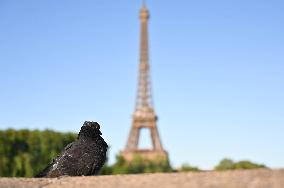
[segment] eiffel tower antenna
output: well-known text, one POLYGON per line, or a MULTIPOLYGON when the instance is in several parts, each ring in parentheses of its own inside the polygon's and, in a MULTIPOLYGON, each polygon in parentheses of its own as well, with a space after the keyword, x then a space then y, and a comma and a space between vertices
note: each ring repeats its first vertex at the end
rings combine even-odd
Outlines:
POLYGON ((140 34, 140 43, 139 76, 136 99, 135 110, 132 117, 132 124, 131 128, 125 149, 121 153, 123 157, 127 160, 132 160, 137 154, 146 159, 153 160, 157 158, 162 159, 168 159, 167 152, 163 148, 159 135, 157 125, 157 117, 153 105, 151 91, 150 68, 149 62, 148 35, 148 28, 149 12, 145 4, 144 0, 139 15, 141 27, 140 34), (144 150, 138 148, 139 136, 141 128, 149 129, 152 142, 152 148, 144 150))
POLYGON ((146 0, 142 0, 142 6, 145 7, 146 7, 146 0))

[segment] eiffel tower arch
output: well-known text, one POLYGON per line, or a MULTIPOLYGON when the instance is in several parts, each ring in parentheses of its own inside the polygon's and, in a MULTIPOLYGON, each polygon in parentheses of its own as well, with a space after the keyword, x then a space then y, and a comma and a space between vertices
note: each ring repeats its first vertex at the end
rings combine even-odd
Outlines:
POLYGON ((139 16, 141 24, 140 39, 140 53, 139 72, 139 76, 137 92, 135 110, 132 116, 132 125, 130 131, 125 149, 120 153, 126 160, 131 161, 137 154, 144 159, 153 160, 161 159, 162 160, 168 160, 168 154, 163 148, 158 131, 157 122, 158 119, 155 112, 153 105, 151 91, 150 67, 149 63, 148 46, 148 28, 149 12, 144 3, 140 10, 140 14, 139 16), (149 129, 152 143, 152 148, 146 149, 141 149, 138 147, 139 139, 140 132, 142 128, 149 129))

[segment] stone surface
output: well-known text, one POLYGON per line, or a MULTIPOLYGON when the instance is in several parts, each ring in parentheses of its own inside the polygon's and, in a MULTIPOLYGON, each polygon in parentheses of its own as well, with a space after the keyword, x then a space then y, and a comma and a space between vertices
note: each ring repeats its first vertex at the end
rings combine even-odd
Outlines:
POLYGON ((284 169, 280 170, 242 170, 222 172, 213 172, 181 173, 160 173, 152 174, 130 175, 122 175, 100 176, 78 177, 45 178, 0 178, 0 187, 23 188, 29 187, 34 188, 42 187, 49 188, 72 188, 78 187, 83 188, 87 187, 106 188, 145 188, 149 187, 158 188, 211 188, 284 188, 284 169))

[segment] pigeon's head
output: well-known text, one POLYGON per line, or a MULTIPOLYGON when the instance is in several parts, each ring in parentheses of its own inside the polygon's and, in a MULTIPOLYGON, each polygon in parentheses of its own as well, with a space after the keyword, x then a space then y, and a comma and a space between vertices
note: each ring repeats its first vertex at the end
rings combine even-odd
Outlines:
POLYGON ((93 137, 93 138, 103 134, 100 132, 100 125, 96 122, 89 121, 85 121, 82 127, 81 128, 81 129, 78 136, 79 136, 79 138, 82 136, 89 137, 93 137))

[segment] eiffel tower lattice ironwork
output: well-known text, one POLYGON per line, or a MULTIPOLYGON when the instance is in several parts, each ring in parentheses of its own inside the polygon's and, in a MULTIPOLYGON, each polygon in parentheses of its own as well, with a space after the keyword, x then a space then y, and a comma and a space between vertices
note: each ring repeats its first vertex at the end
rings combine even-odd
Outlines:
POLYGON ((167 152, 163 148, 159 135, 157 125, 157 117, 154 110, 152 99, 151 91, 150 72, 148 48, 148 28, 149 12, 144 3, 140 11, 141 32, 140 45, 140 54, 139 73, 139 77, 137 94, 136 101, 135 110, 132 117, 132 124, 131 128, 127 142, 126 147, 121 153, 123 157, 127 160, 132 160, 137 153, 141 157, 152 160, 157 159, 168 159, 167 152), (141 128, 145 128, 150 130, 152 145, 151 149, 138 149, 139 136, 141 128))

